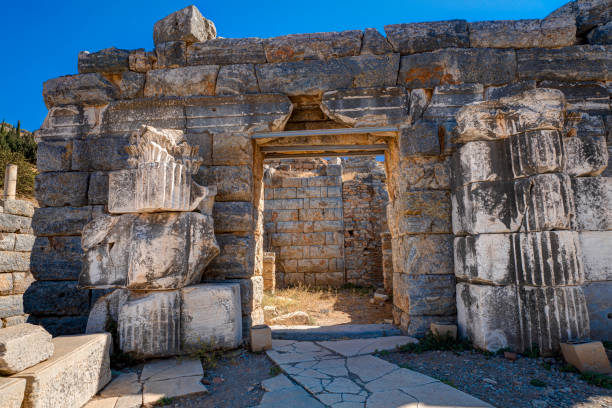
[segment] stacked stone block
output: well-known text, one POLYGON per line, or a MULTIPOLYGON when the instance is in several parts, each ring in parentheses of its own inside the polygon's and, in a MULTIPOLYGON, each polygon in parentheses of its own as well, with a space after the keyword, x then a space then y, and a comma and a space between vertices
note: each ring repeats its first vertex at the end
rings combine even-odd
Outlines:
MULTIPOLYGON (((455 267, 459 329, 479 347, 492 351, 507 347, 519 351, 536 347, 543 353, 554 353, 562 341, 589 337, 589 320, 585 295, 583 291, 584 273, 577 222, 585 211, 576 208, 570 175, 576 173, 576 152, 568 148, 571 138, 565 137, 564 121, 566 114, 565 98, 560 91, 553 89, 527 91, 520 96, 471 105, 461 110, 458 115, 457 137, 464 143, 455 154, 453 180, 453 219, 455 267)), ((594 151, 586 147, 582 154, 594 151)))
POLYGON ((383 264, 383 249, 381 243, 381 232, 388 230, 386 215, 386 205, 388 198, 385 173, 382 163, 377 161, 373 158, 361 159, 346 158, 342 160, 343 168, 342 198, 343 204, 344 239, 344 259, 347 282, 358 285, 380 287, 384 287, 383 264))
POLYGON ((327 164, 307 173, 300 171, 269 170, 265 182, 265 230, 268 237, 268 250, 276 253, 276 272, 277 286, 282 286, 302 283, 313 286, 340 286, 345 282, 343 244, 344 233, 341 166, 336 164, 327 164))
POLYGON ((12 326, 25 322, 28 317, 24 310, 23 296, 34 280, 30 270, 30 255, 35 242, 35 237, 32 232, 31 225, 31 219, 35 209, 32 204, 24 200, 7 199, 0 201, 0 328, 12 326))

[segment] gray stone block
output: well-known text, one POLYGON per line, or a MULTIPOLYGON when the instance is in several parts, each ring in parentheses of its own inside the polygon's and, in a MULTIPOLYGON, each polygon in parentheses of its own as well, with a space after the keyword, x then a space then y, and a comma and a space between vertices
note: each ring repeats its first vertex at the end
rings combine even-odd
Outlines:
POLYGON ((213 209, 214 229, 216 234, 222 233, 245 232, 251 232, 253 228, 253 207, 251 203, 247 202, 215 202, 213 209))
POLYGON ((412 275, 422 275, 449 274, 453 273, 453 239, 452 235, 444 234, 421 234, 417 235, 407 235, 400 238, 393 257, 394 266, 393 268, 394 272, 412 275))
POLYGON ((460 85, 440 85, 435 87, 431 100, 423 114, 423 118, 427 120, 453 120, 457 112, 465 105, 483 100, 484 87, 479 84, 462 84, 460 85))
POLYGON ((73 140, 72 169, 76 171, 104 171, 124 169, 128 167, 127 161, 128 155, 124 148, 129 145, 129 136, 124 136, 108 137, 97 139, 77 140, 73 140))
POLYGON ((156 45, 155 50, 156 60, 154 66, 157 69, 179 68, 186 65, 186 50, 187 44, 183 41, 168 41, 156 45))
POLYGON ((83 228, 92 218, 98 214, 102 213, 103 208, 99 206, 86 206, 82 207, 54 207, 38 208, 31 220, 32 228, 37 236, 74 235, 80 235, 83 228))
POLYGON ((239 236, 228 234, 220 234, 216 236, 220 249, 219 255, 211 261, 210 265, 206 269, 205 276, 212 278, 249 278, 254 275, 255 244, 253 236, 239 236))
POLYGON ((199 10, 195 6, 191 5, 173 13, 155 23, 153 35, 155 45, 156 44, 169 41, 180 41, 193 42, 210 40, 216 38, 216 29, 213 22, 203 17, 199 10))
POLYGON ((8 295, 6 296, 0 296, 0 318, 6 318, 25 314, 24 313, 23 295, 8 295))
POLYGON ((129 71, 123 73, 119 83, 120 99, 130 99, 138 97, 142 97, 142 92, 144 88, 145 80, 145 75, 141 73, 137 73, 129 71))
POLYGON ((37 161, 36 163, 38 171, 42 172, 57 171, 69 171, 71 166, 72 145, 72 141, 68 140, 69 141, 58 141, 52 142, 42 141, 37 144, 37 161))
POLYGON ((41 327, 25 323, 5 328, 0 330, 0 364, 0 373, 4 375, 11 375, 32 367, 38 363, 47 359, 53 355, 54 347, 51 341, 51 335, 41 327))
POLYGON ((30 265, 31 271, 36 280, 41 280, 46 281, 53 280, 57 281, 70 280, 77 280, 82 267, 82 261, 83 251, 81 247, 81 239, 77 236, 69 236, 65 237, 36 237, 30 257, 30 265))
POLYGON ((89 177, 88 196, 88 203, 91 205, 107 205, 108 201, 109 188, 109 178, 107 172, 92 172, 89 177))
POLYGON ((441 84, 458 83, 479 83, 485 86, 506 84, 515 80, 516 74, 515 50, 481 49, 447 49, 415 55, 408 55, 401 58, 398 81, 398 85, 403 85, 409 88, 433 88, 441 84))
POLYGON ((397 53, 379 56, 369 55, 331 59, 327 61, 314 60, 310 61, 285 62, 261 65, 256 65, 256 72, 261 92, 270 93, 283 93, 289 95, 316 95, 329 90, 345 88, 392 86, 396 84, 397 70, 399 59, 397 53))
POLYGON ((254 93, 258 93, 259 89, 256 76, 255 75, 255 69, 253 64, 235 64, 233 65, 221 66, 216 83, 215 95, 234 95, 254 93))
POLYGON ((535 19, 521 20, 486 21, 469 23, 470 47, 487 48, 551 48, 575 45, 576 41, 576 27, 573 20, 566 18, 553 18, 544 20, 535 19))
POLYGON ((65 281, 61 282, 51 281, 35 281, 23 296, 24 309, 26 313, 33 314, 37 316, 73 316, 86 315, 89 308, 89 290, 78 289, 76 281, 65 281))
POLYGON ((398 52, 403 55, 426 52, 444 48, 469 48, 468 25, 465 20, 450 20, 444 21, 404 24, 397 24, 384 26, 385 33, 395 52, 398 52))
POLYGON ((268 63, 310 60, 315 59, 322 60, 326 60, 330 58, 336 58, 359 55, 361 49, 362 39, 362 32, 358 30, 350 30, 352 31, 294 34, 267 39, 263 42, 266 59, 268 63))
MULTIPOLYGON (((54 107, 50 109, 40 129, 35 132, 35 137, 42 140, 47 139, 51 141, 66 140, 78 137, 82 134, 83 129, 86 124, 86 120, 83 114, 83 108, 72 105, 73 106, 54 107)), ((61 89, 61 84, 57 84, 61 89)))
POLYGON ((588 308, 588 312, 590 324, 590 338, 594 340, 609 341, 612 339, 612 319, 609 318, 612 313, 612 306, 609 300, 609 296, 612 289, 612 281, 607 281, 588 284, 583 287, 584 294, 588 308))
POLYGON ((337 90, 324 93, 320 108, 331 118, 341 123, 354 127, 371 127, 397 125, 406 121, 408 114, 409 95, 403 87, 388 87, 384 88, 369 88, 337 90))
POLYGON ((47 109, 57 105, 84 104, 102 105, 106 104, 117 97, 117 88, 99 73, 88 73, 61 77, 48 80, 43 85, 43 95, 47 109))
POLYGON ((582 261, 584 268, 585 279, 587 282, 608 281, 612 281, 612 251, 609 251, 610 245, 612 245, 612 231, 583 231, 578 233, 582 254, 582 261))
POLYGON ((80 74, 97 72, 106 73, 120 73, 129 69, 129 50, 123 50, 112 47, 103 50, 91 53, 87 51, 80 52, 78 56, 78 71, 80 74))
POLYGON ((4 213, 0 213, 0 232, 10 232, 31 233, 32 229, 31 226, 32 218, 4 213))
POLYGON ((449 191, 436 190, 424 191, 410 191, 403 193, 400 199, 402 203, 398 205, 397 210, 401 212, 401 216, 398 220, 398 234, 442 233, 451 233, 451 203, 449 191))
POLYGON ((10 199, 0 201, 2 205, 3 211, 6 214, 10 214, 20 216, 28 217, 32 217, 35 210, 34 206, 31 202, 24 200, 10 199))
POLYGON ((418 120, 413 126, 400 126, 399 142, 400 154, 402 158, 413 156, 435 156, 441 153, 438 124, 434 121, 422 120, 418 120))
POLYGON ((36 176, 35 181, 35 195, 37 200, 41 206, 45 206, 59 207, 67 205, 72 206, 83 206, 88 204, 87 194, 88 188, 89 173, 85 172, 50 172, 48 173, 41 173, 36 176))
POLYGON ((29 322, 43 326, 46 330, 54 336, 80 334, 84 333, 87 322, 87 316, 63 316, 41 317, 28 316, 28 322, 29 322))
POLYGON ((219 70, 219 66, 215 65, 206 65, 204 66, 185 67, 166 69, 161 69, 148 71, 144 91, 144 97, 175 96, 215 95, 216 80, 219 70))
POLYGON ((608 22, 608 23, 597 27, 590 32, 587 37, 590 44, 603 44, 601 45, 608 44, 606 45, 612 44, 612 22, 608 22))
POLYGON ((536 88, 536 80, 525 80, 511 83, 507 85, 497 86, 490 86, 485 89, 485 94, 484 99, 487 100, 500 99, 498 98, 506 97, 515 96, 524 92, 524 91, 531 90, 536 88))
POLYGON ((584 178, 572 178, 573 197, 576 208, 576 230, 612 230, 612 177, 584 177, 584 178))
POLYGON ((382 36, 378 30, 374 28, 366 28, 363 34, 362 41, 361 54, 370 54, 379 55, 391 53, 393 51, 391 46, 384 36, 382 36))
POLYGON ((604 171, 608 164, 608 151, 605 136, 595 136, 593 137, 571 137, 563 139, 564 156, 565 162, 564 169, 570 176, 598 176, 604 171))
POLYGON ((258 38, 218 38, 192 44, 187 47, 187 65, 221 65, 244 64, 261 64, 266 63, 266 59, 262 40, 258 38))
POLYGON ((440 316, 450 316, 456 314, 455 283, 455 277, 451 274, 423 275, 409 275, 396 273, 397 278, 394 278, 394 300, 396 295, 403 298, 408 304, 403 307, 409 307, 404 311, 409 311, 410 315, 429 316, 433 315, 440 316))
POLYGON ((252 172, 250 166, 210 166, 206 168, 201 166, 199 173, 193 176, 194 181, 201 185, 216 185, 217 191, 216 201, 246 201, 250 202, 252 200, 253 178, 252 172))
POLYGON ((605 81, 610 79, 609 73, 612 69, 612 54, 610 46, 598 45, 578 45, 554 49, 536 48, 517 50, 518 75, 520 79, 553 80, 580 81, 588 81, 593 80, 605 81))

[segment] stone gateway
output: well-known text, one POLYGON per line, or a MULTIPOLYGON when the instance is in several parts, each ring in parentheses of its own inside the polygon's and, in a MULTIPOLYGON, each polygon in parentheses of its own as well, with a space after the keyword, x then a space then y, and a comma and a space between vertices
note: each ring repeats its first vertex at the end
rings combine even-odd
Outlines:
MULTIPOLYGON (((589 338, 612 340, 612 268, 612 171, 608 166, 612 141, 610 2, 575 0, 541 20, 469 22, 458 20, 385 26, 386 37, 374 30, 290 35, 267 39, 232 39, 217 37, 217 28, 192 5, 154 24, 154 51, 109 49, 78 55, 79 73, 48 80, 42 87, 49 114, 36 134, 38 145, 37 208, 31 223, 37 242, 50 242, 43 252, 35 246, 31 258, 36 265, 51 257, 64 267, 53 274, 40 274, 23 296, 24 312, 55 334, 107 330, 106 321, 116 321, 122 350, 146 357, 180 353, 199 337, 230 348, 248 340, 250 328, 263 323, 262 287, 274 287, 264 274, 264 251, 275 251, 276 284, 311 279, 313 284, 378 283, 393 294, 393 320, 405 333, 422 336, 432 323, 452 323, 479 348, 493 351, 507 347, 519 352, 537 346, 544 354, 558 351, 561 340, 589 338), (277 166, 306 157, 349 157, 355 155, 384 156, 384 168, 369 168, 344 181, 332 160, 304 183, 277 166), (365 212, 379 214, 367 223, 379 260, 347 263, 366 248, 344 228, 360 224, 365 212), (385 210, 362 200, 359 191, 364 182, 370 194, 388 200, 385 210), (379 278, 365 271, 376 263, 379 278)), ((344 172, 353 165, 343 158, 344 172)))

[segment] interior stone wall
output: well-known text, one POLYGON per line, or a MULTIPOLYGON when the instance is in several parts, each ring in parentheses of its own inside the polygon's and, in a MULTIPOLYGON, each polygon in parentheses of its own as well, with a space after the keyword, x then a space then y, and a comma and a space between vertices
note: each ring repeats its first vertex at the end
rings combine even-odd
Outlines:
MULTIPOLYGON (((584 140, 598 152, 611 143, 610 76, 612 65, 612 46, 605 32, 611 11, 606 2, 570 2, 544 19, 495 22, 450 21, 387 25, 384 36, 374 29, 247 39, 216 38, 193 42, 193 36, 178 36, 156 42, 154 51, 109 49, 78 55, 79 74, 50 79, 43 86, 43 97, 50 112, 36 135, 38 146, 37 198, 41 206, 35 213, 31 225, 42 246, 32 253, 32 261, 42 264, 53 258, 55 267, 39 274, 24 296, 25 311, 59 332, 82 330, 93 291, 77 289, 81 228, 96 215, 105 212, 108 172, 127 167, 125 148, 130 134, 143 124, 184 131, 190 144, 198 145, 205 161, 195 179, 199 184, 218 186, 215 208, 215 231, 222 252, 207 269, 205 279, 239 279, 242 285, 245 328, 259 319, 256 295, 262 249, 261 183, 263 162, 260 147, 269 146, 343 144, 356 145, 389 144, 385 157, 390 202, 387 209, 394 265, 394 320, 409 334, 423 334, 431 321, 456 320, 455 284, 451 220, 450 157, 457 148, 453 137, 457 112, 469 103, 492 100, 538 88, 558 89, 565 95, 569 112, 580 116, 574 148, 584 140), (398 131, 282 139, 251 139, 252 133, 283 130, 364 127, 368 126, 392 126, 398 131)), ((577 231, 609 231, 607 223, 577 231)), ((593 287, 609 280, 593 275, 593 287)))

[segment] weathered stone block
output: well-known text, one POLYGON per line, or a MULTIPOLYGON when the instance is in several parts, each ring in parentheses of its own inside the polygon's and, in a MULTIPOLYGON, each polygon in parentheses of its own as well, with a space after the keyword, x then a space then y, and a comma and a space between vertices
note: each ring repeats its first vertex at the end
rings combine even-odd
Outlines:
POLYGON ((612 231, 585 231, 578 233, 580 245, 582 252, 582 262, 584 266, 584 274, 586 282, 601 281, 612 281, 612 251, 608 251, 612 243, 612 231))
POLYGON ((598 341, 583 341, 581 342, 575 342, 561 343, 561 350, 564 358, 567 363, 576 368, 581 372, 585 372, 603 374, 608 374, 612 373, 612 369, 602 342, 598 341))
POLYGON ((6 318, 14 316, 22 315, 24 314, 23 297, 22 295, 8 295, 6 296, 0 296, 0 318, 6 318))
POLYGON ((250 328, 250 334, 251 350, 254 352, 259 352, 267 350, 272 349, 272 335, 271 328, 266 325, 257 325, 250 328))
POLYGON ((248 165, 252 163, 253 159, 253 151, 252 140, 248 134, 236 133, 229 134, 216 134, 213 136, 212 157, 213 165, 248 165))
POLYGON ((89 177, 88 196, 88 203, 91 205, 108 205, 109 180, 108 173, 104 172, 92 172, 89 177))
POLYGON ((2 251, 0 258, 0 273, 4 272, 21 271, 25 271, 29 270, 29 254, 22 252, 2 251))
POLYGON ((57 105, 83 104, 98 105, 106 104, 117 97, 117 90, 115 86, 98 73, 88 73, 61 77, 48 80, 43 85, 43 95, 47 109, 57 105))
POLYGON ((119 320, 119 313, 122 307, 128 301, 129 291, 126 289, 116 289, 99 298, 92 307, 89 314, 85 331, 86 334, 108 332, 110 327, 113 326, 117 327, 119 320))
POLYGON ((414 125, 404 126, 400 126, 399 144, 401 157, 404 158, 412 156, 430 155, 431 156, 439 155, 441 150, 438 125, 435 121, 419 120, 414 125))
MULTIPOLYGON (((157 69, 179 68, 186 65, 186 43, 183 41, 170 41, 156 44, 155 49, 156 60, 154 66, 157 69)), ((148 70, 144 72, 150 71, 148 70)))
POLYGON ((119 321, 118 332, 121 351, 141 358, 169 356, 175 355, 180 353, 181 332, 180 327, 181 315, 181 298, 179 290, 158 292, 131 292, 127 302, 123 304, 119 312, 119 321))
POLYGON ((26 323, 5 328, 0 330, 0 373, 4 375, 10 375, 24 370, 47 359, 53 355, 54 347, 51 341, 52 336, 40 326, 26 323))
POLYGON ((326 61, 315 60, 311 61, 285 62, 271 64, 257 65, 256 72, 261 92, 268 93, 283 93, 290 96, 297 95, 317 95, 329 90, 347 88, 393 86, 396 84, 397 70, 400 58, 396 53, 382 56, 366 55, 333 59, 326 61))
POLYGON ((79 74, 96 72, 107 73, 120 73, 129 69, 129 59, 130 51, 112 47, 97 52, 91 53, 87 51, 80 52, 78 56, 78 70, 79 74))
POLYGON ((116 137, 110 137, 82 140, 73 140, 72 170, 79 171, 88 171, 92 170, 96 171, 105 171, 123 169, 128 167, 127 161, 128 157, 125 149, 129 144, 129 136, 118 136, 116 137))
POLYGON ((597 27, 590 32, 587 37, 590 44, 612 44, 612 22, 607 23, 601 26, 597 27))
POLYGON ((563 129, 564 123, 565 99, 563 93, 557 90, 549 89, 536 89, 528 91, 516 96, 478 103, 464 107, 457 113, 457 129, 458 141, 463 142, 478 140, 494 140, 506 138, 512 135, 536 129, 544 129, 559 130, 563 129))
POLYGON ((523 20, 486 21, 469 23, 470 46, 480 48, 551 48, 575 45, 576 41, 576 27, 573 20, 566 18, 557 18, 542 20, 535 19, 523 20))
POLYGON ((539 130, 537 131, 529 131, 509 138, 509 150, 512 167, 512 171, 515 178, 534 175, 544 173, 558 172, 562 170, 563 162, 563 145, 558 131, 554 130, 539 130))
POLYGON ((609 73, 612 69, 612 60, 610 46, 602 45, 577 45, 573 46, 553 49, 543 48, 533 48, 516 51, 518 67, 518 75, 520 79, 530 79, 543 80, 547 79, 573 81, 605 81, 610 79, 609 73))
POLYGON ((85 330, 87 322, 87 316, 61 316, 41 317, 29 316, 28 320, 35 324, 38 324, 42 326, 50 333, 54 336, 78 334, 82 334, 85 330))
POLYGON ((23 200, 13 199, 6 199, 0 201, 2 207, 5 214, 9 214, 26 217, 32 217, 35 211, 35 207, 31 202, 23 200))
POLYGON ((145 52, 144 48, 139 49, 130 51, 129 60, 129 70, 136 72, 144 73, 149 70, 152 69, 155 58, 154 52, 145 52))
POLYGON ((112 340, 109 333, 58 337, 53 339, 53 343, 55 351, 51 358, 15 375, 14 378, 25 378, 27 383, 24 405, 28 407, 39 408, 60 406, 65 407, 80 407, 87 403, 92 397, 110 381, 111 377, 109 354, 112 340))
POLYGON ((36 176, 35 183, 35 195, 41 206, 48 206, 59 207, 67 205, 72 206, 82 206, 87 205, 88 201, 87 196, 89 173, 83 172, 53 172, 49 173, 41 173, 36 176))
POLYGON ((398 234, 433 233, 451 233, 451 207, 450 192, 439 190, 431 190, 429 191, 411 191, 403 193, 401 199, 401 215, 398 221, 398 234))
POLYGON ((79 289, 75 281, 35 281, 23 296, 24 309, 27 313, 39 316, 77 316, 86 314, 89 308, 89 291, 79 289))
POLYGON ((251 203, 247 202, 215 202, 213 209, 214 229, 215 233, 251 232, 253 228, 253 207, 251 203))
POLYGON ((77 236, 66 236, 64 237, 36 237, 29 260, 30 260, 30 268, 33 275, 37 280, 77 280, 82 267, 82 261, 83 251, 81 247, 81 239, 77 236))
POLYGON ((440 85, 435 87, 432 98, 423 115, 423 119, 436 120, 453 120, 459 109, 465 105, 483 100, 484 87, 480 84, 461 84, 459 85, 440 85))
POLYGON ((598 176, 604 171, 608 164, 608 151, 605 136, 597 136, 595 137, 571 137, 563 139, 565 170, 569 175, 576 176, 598 176))
POLYGON ((518 95, 528 90, 532 90, 536 88, 536 80, 525 80, 511 83, 507 85, 497 86, 490 86, 485 89, 484 100, 491 100, 518 95))
POLYGON ((610 341, 612 338, 612 325, 609 317, 612 312, 612 305, 609 300, 612 287, 612 282, 608 281, 590 283, 583 286, 584 295, 588 306, 588 310, 590 326, 590 337, 593 339, 610 341))
POLYGON ((437 274, 450 274, 453 270, 453 239, 452 235, 440 234, 427 234, 425 235, 407 235, 400 238, 399 245, 395 252, 393 259, 395 263, 393 270, 398 273, 402 273, 410 275, 437 274))
POLYGON ((437 85, 459 83, 480 83, 484 85, 497 85, 512 82, 516 76, 515 50, 478 49, 454 49, 453 48, 415 55, 408 55, 401 58, 398 81, 397 85, 403 85, 410 89, 417 88, 433 88, 437 85))
POLYGON ((16 234, 15 237, 15 248, 14 246, 15 251, 25 252, 29 252, 32 250, 36 236, 29 234, 16 234))
MULTIPOLYGON (((608 90, 602 83, 594 81, 582 81, 578 82, 572 81, 545 80, 539 82, 538 88, 550 88, 560 90, 566 98, 568 111, 572 111, 572 115, 578 114, 583 117, 578 124, 579 131, 584 130, 580 128, 585 124, 593 126, 590 122, 595 121, 599 126, 603 126, 599 117, 591 117, 587 114, 596 115, 606 115, 609 111, 609 101, 608 90)), ((587 135, 591 136, 599 136, 603 133, 596 133, 587 135)), ((584 135, 578 132, 579 137, 584 135)), ((568 116, 568 122, 572 121, 568 116)))
POLYGON ((456 284, 457 315, 460 334, 469 338, 476 347, 491 351, 496 351, 502 348, 510 347, 518 351, 516 347, 520 345, 520 338, 517 297, 516 290, 513 285, 503 286, 476 285, 465 283, 456 284))
POLYGON ((203 344, 213 344, 217 347, 228 349, 239 347, 242 342, 242 320, 240 302, 240 285, 236 283, 208 283, 182 288, 181 293, 182 304, 181 309, 181 338, 183 350, 187 351, 200 348, 203 344))
MULTIPOLYGON (((51 107, 40 129, 34 132, 36 140, 51 139, 57 139, 68 140, 80 136, 85 120, 82 108, 77 106, 64 106, 60 107, 51 107)), ((60 87, 61 85, 56 85, 60 87)))
POLYGON ((450 20, 444 21, 404 24, 397 24, 384 26, 385 33, 395 52, 398 52, 403 55, 432 51, 443 48, 469 48, 468 25, 465 20, 450 20))
POLYGON ((186 67, 148 71, 144 91, 144 97, 165 96, 184 96, 215 95, 216 80, 219 70, 219 66, 213 65, 205 65, 207 66, 186 67))
POLYGON ((612 230, 612 177, 586 177, 584 178, 573 178, 572 183, 574 200, 576 208, 576 226, 578 230, 612 230))
POLYGON ((253 177, 252 171, 250 166, 211 166, 209 167, 201 167, 199 173, 193 176, 194 181, 202 185, 217 185, 217 192, 216 201, 252 201, 253 177))
POLYGON ((216 29, 213 22, 203 17, 198 9, 192 5, 175 12, 160 20, 155 23, 153 36, 155 44, 170 41, 179 41, 194 42, 210 40, 216 38, 216 29))
POLYGON ((358 30, 350 30, 352 31, 299 34, 287 35, 268 39, 263 42, 266 59, 268 63, 309 60, 315 59, 324 60, 331 58, 335 58, 359 55, 361 49, 362 37, 362 32, 358 30))
POLYGON ((221 65, 244 64, 261 64, 266 63, 266 59, 262 40, 258 38, 216 38, 202 42, 198 42, 191 44, 187 47, 187 65, 221 65))
POLYGON ((215 95, 234 95, 254 93, 258 93, 259 89, 253 64, 234 64, 234 65, 221 66, 216 83, 215 95))
POLYGON ((220 252, 218 256, 211 261, 210 265, 206 269, 205 276, 213 278, 217 277, 230 278, 249 278, 254 275, 255 244, 252 236, 247 236, 243 237, 229 234, 218 234, 216 238, 220 248, 220 252))
POLYGON ((142 97, 142 91, 144 88, 145 80, 145 76, 144 74, 128 71, 121 74, 121 81, 119 82, 120 98, 123 99, 129 99, 138 97, 142 97))
POLYGON ((457 150, 453 157, 452 185, 454 188, 467 185, 471 183, 486 181, 498 181, 510 179, 510 163, 508 163, 508 144, 503 141, 472 141, 464 144, 457 150))
POLYGON ((378 55, 391 53, 393 51, 391 46, 384 36, 382 36, 378 30, 374 28, 366 28, 363 34, 362 41, 361 54, 371 54, 378 55))
MULTIPOLYGON (((98 206, 86 206, 84 207, 56 207, 38 208, 31 220, 32 227, 37 236, 74 235, 80 235, 83 228, 91 219, 102 212, 102 207, 98 206)), ((26 218, 29 225, 30 219, 26 218)))
POLYGON ((328 91, 324 94, 321 104, 321 109, 331 118, 352 127, 385 126, 400 124, 406 120, 408 115, 408 106, 409 96, 403 87, 388 87, 386 88, 366 88, 328 91))
POLYGON ((2 395, 3 403, 6 408, 20 408, 23 402, 26 385, 26 380, 19 378, 0 378, 0 395, 2 395))
POLYGON ((72 141, 61 141, 47 142, 38 142, 37 148, 36 163, 38 171, 42 172, 55 171, 69 171, 71 166, 72 145, 72 141))
POLYGON ((396 295, 400 298, 404 298, 404 304, 400 303, 400 309, 407 312, 412 316, 430 316, 434 315, 439 316, 454 315, 456 312, 455 287, 455 278, 452 274, 436 275, 409 275, 396 273, 394 276, 394 300, 396 295))

